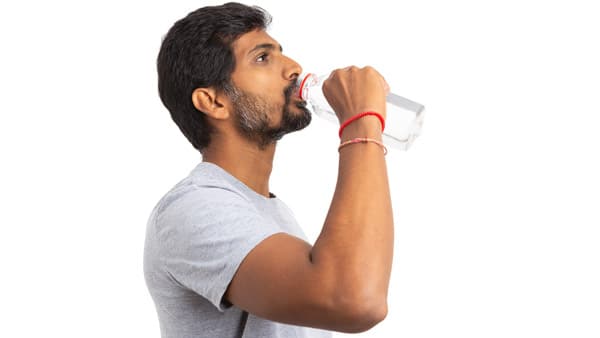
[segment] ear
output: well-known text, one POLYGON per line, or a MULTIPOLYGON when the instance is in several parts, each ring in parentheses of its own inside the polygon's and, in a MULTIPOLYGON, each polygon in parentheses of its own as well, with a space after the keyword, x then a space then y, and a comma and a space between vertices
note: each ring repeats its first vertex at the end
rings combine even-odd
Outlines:
POLYGON ((219 92, 212 88, 196 88, 192 94, 192 102, 196 109, 213 118, 221 120, 229 118, 229 110, 228 101, 223 93, 219 92))

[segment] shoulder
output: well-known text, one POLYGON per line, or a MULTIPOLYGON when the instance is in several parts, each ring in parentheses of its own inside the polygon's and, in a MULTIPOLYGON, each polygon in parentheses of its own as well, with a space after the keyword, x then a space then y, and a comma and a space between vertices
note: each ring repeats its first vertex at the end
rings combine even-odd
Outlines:
POLYGON ((239 187, 217 167, 213 165, 206 165, 202 162, 185 178, 179 182, 165 194, 155 206, 150 219, 149 225, 152 230, 159 232, 172 232, 167 230, 176 228, 178 232, 190 227, 197 227, 215 222, 227 221, 227 217, 234 217, 238 218, 243 215, 247 217, 258 214, 255 206, 245 192, 239 187))
POLYGON ((226 173, 221 169, 214 165, 205 162, 198 164, 187 177, 179 182, 169 191, 165 195, 158 204, 157 209, 159 214, 164 212, 173 207, 179 208, 198 204, 227 205, 227 202, 235 202, 237 203, 250 202, 248 198, 244 193, 226 173))

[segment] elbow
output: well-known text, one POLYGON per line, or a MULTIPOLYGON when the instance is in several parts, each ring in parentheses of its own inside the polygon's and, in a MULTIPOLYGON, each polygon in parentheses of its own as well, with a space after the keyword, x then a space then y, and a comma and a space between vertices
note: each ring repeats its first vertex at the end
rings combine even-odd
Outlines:
POLYGON ((342 324, 338 329, 338 331, 346 333, 359 333, 367 331, 385 319, 388 312, 386 297, 367 297, 369 298, 356 299, 343 302, 339 306, 338 310, 344 319, 342 324))

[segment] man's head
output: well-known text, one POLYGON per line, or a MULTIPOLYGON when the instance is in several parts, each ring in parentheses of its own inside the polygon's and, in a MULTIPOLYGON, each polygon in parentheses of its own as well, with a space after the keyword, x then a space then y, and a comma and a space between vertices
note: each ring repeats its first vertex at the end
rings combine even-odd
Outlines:
POLYGON ((164 38, 157 61, 160 98, 170 112, 173 120, 195 148, 201 151, 209 145, 213 134, 224 130, 225 121, 234 127, 238 134, 262 147, 279 139, 286 133, 304 128, 310 121, 310 115, 303 102, 293 98, 295 79, 302 70, 299 65, 281 53, 281 46, 264 31, 271 19, 268 13, 257 7, 250 7, 235 3, 228 3, 224 5, 200 8, 175 23, 164 38))

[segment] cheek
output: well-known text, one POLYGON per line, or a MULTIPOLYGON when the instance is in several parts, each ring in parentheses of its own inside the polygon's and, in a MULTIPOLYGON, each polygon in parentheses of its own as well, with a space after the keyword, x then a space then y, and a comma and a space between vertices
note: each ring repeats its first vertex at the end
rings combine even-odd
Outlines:
POLYGON ((281 89, 280 88, 278 89, 273 89, 269 91, 265 98, 267 100, 267 104, 271 109, 274 113, 279 114, 281 113, 282 109, 286 108, 286 100, 285 95, 281 89))

